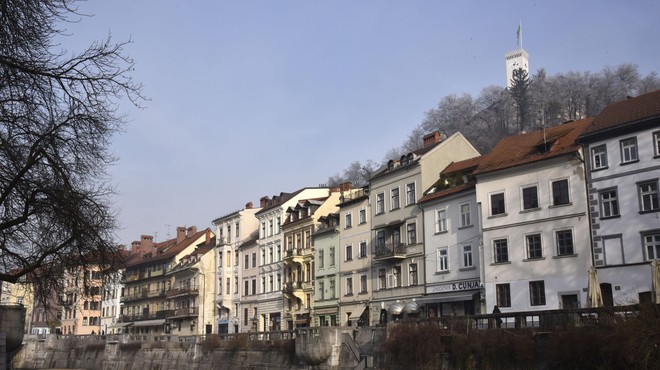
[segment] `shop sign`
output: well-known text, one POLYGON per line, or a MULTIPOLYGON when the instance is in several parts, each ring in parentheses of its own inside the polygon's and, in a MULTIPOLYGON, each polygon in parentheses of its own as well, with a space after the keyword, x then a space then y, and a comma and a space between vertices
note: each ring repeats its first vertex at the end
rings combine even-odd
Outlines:
POLYGON ((443 284, 429 287, 427 293, 436 293, 451 292, 469 290, 480 289, 480 279, 475 279, 473 280, 469 280, 460 282, 443 284))

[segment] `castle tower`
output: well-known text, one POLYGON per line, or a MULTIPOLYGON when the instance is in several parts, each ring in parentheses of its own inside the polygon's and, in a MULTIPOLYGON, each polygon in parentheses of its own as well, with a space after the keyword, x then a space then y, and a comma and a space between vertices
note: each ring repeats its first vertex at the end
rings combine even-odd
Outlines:
POLYGON ((520 22, 517 32, 517 39, 518 49, 506 53, 505 57, 506 63, 506 84, 507 88, 511 88, 511 80, 513 75, 513 71, 522 68, 529 74, 529 65, 528 61, 529 57, 528 53, 523 49, 522 44, 522 27, 520 22))

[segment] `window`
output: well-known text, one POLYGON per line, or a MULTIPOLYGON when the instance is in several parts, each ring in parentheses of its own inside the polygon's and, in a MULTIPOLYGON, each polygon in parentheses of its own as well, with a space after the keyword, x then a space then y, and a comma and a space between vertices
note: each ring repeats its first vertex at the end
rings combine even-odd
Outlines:
POLYGON ((329 264, 330 266, 334 266, 335 264, 335 247, 330 247, 329 250, 329 264))
POLYGON ((636 137, 625 139, 620 141, 621 153, 621 159, 622 163, 634 162, 638 160, 637 141, 636 137))
POLYGON ((324 268, 324 251, 322 248, 318 253, 318 267, 320 268, 324 268))
POLYGON ((367 222, 366 217, 366 209, 363 208, 359 210, 359 224, 363 224, 367 222))
POLYGON ((385 246, 385 231, 382 229, 380 229, 376 231, 376 246, 377 248, 381 248, 385 246))
POLYGON ((473 267, 473 262, 472 249, 470 245, 465 245, 467 246, 463 246, 463 267, 466 268, 473 267))
POLYGON ((391 210, 394 210, 400 208, 399 197, 399 189, 398 187, 396 188, 391 189, 391 210))
POLYGON ((651 211, 655 211, 660 208, 658 200, 658 188, 657 181, 641 183, 638 186, 639 195, 640 199, 640 209, 642 212, 651 211))
POLYGON ((318 283, 319 291, 319 300, 324 300, 324 283, 323 281, 319 281, 318 283))
POLYGON ((502 191, 501 193, 497 193, 493 194, 490 195, 491 216, 499 215, 501 214, 505 214, 505 207, 504 194, 502 191))
POLYGON ((530 299, 530 303, 532 306, 545 305, 546 303, 545 298, 545 294, 544 281, 530 281, 529 284, 530 299))
POLYGON ((406 193, 407 205, 415 204, 416 202, 416 196, 415 183, 410 183, 406 185, 406 193))
POLYGON ((279 216, 277 216, 276 221, 276 233, 279 234, 281 230, 281 217, 279 216))
POLYGON ((409 264, 409 285, 414 286, 414 285, 418 285, 418 267, 416 263, 413 263, 409 264))
POLYGON ((647 254, 647 259, 649 260, 660 259, 660 234, 653 234, 649 235, 644 235, 644 244, 647 254))
POLYGON ((266 226, 265 222, 261 222, 260 237, 261 238, 265 238, 266 236, 266 226))
POLYGON ((346 280, 346 294, 344 295, 352 295, 353 293, 353 284, 352 277, 348 277, 346 280))
POLYGON ((607 152, 606 144, 602 144, 604 145, 597 146, 591 149, 592 166, 594 170, 603 169, 608 167, 607 152))
POLYGON ((360 277, 360 293, 367 293, 368 290, 367 285, 367 276, 366 274, 362 274, 360 277))
POLYGON ((496 284, 496 299, 498 307, 511 307, 511 297, 510 284, 506 283, 507 284, 496 284))
POLYGON ((439 247, 441 248, 437 248, 437 272, 442 272, 447 271, 449 270, 448 249, 447 247, 439 247))
POLYGON ((246 254, 244 259, 244 269, 248 269, 249 267, 249 255, 246 254))
POLYGON ((367 257, 367 242, 365 241, 361 241, 359 245, 359 258, 363 258, 367 257))
POLYGON ((538 189, 536 185, 532 186, 526 187, 522 189, 523 206, 523 210, 527 210, 539 208, 538 197, 538 189))
POLYGON ((345 228, 351 228, 352 226, 352 213, 349 212, 345 214, 345 228))
POLYGON ((380 214, 384 213, 384 193, 380 193, 376 195, 376 214, 380 214))
POLYGON ((246 280, 244 282, 244 294, 245 296, 249 295, 249 282, 250 281, 246 280))
POLYGON ((557 255, 560 256, 569 255, 573 255, 574 253, 573 241, 572 234, 572 230, 561 230, 556 232, 557 250, 557 255))
POLYGON ((330 278, 329 283, 329 291, 330 299, 334 299, 335 297, 335 280, 334 278, 330 278))
POLYGON ((436 211, 436 228, 435 232, 438 233, 442 232, 446 232, 448 229, 447 211, 445 207, 436 211))
POLYGON ((507 239, 498 239, 493 241, 494 253, 494 262, 499 263, 508 262, 508 243, 507 239))
POLYGON ((619 215, 617 191, 617 189, 611 189, 599 193, 601 208, 601 213, 600 217, 603 218, 610 217, 614 217, 619 215))
POLYGON ((346 253, 345 258, 346 261, 351 261, 353 258, 352 249, 352 245, 347 245, 345 248, 346 253))
POLYGON ((252 266, 253 268, 257 267, 257 257, 256 252, 253 252, 252 255, 252 266))
POLYGON ((240 235, 239 222, 236 222, 235 225, 235 236, 238 238, 240 235))
MULTIPOLYGON (((417 243, 416 238, 416 224, 414 223, 409 223, 407 225, 408 245, 412 245, 417 243)), ((393 234, 393 239, 396 243, 397 239, 394 239, 394 235, 393 234)))
POLYGON ((393 267, 393 287, 400 287, 401 285, 401 266, 397 266, 393 267))
POLYGON ((268 231, 268 236, 270 236, 274 235, 274 222, 271 218, 271 220, 269 220, 268 231))
POLYGON ((386 281, 386 270, 384 269, 379 269, 378 272, 378 288, 382 290, 387 288, 386 281))
POLYGON ((465 203, 460 205, 460 207, 461 227, 466 227, 471 225, 470 205, 469 203, 465 203))
POLYGON ((231 251, 226 251, 226 267, 231 267, 231 251))
POLYGON ((552 181, 552 197, 554 206, 560 205, 564 205, 569 203, 569 192, 568 179, 562 179, 564 180, 552 181))
POLYGON ((257 293, 257 283, 256 285, 257 280, 256 279, 252 279, 251 281, 252 289, 252 295, 256 295, 257 293))
POLYGON ((231 289, 231 278, 227 278, 226 281, 226 294, 230 294, 231 292, 230 287, 231 289))
POLYGON ((542 258, 542 249, 541 234, 531 234, 525 236, 527 255, 527 259, 537 259, 542 258))

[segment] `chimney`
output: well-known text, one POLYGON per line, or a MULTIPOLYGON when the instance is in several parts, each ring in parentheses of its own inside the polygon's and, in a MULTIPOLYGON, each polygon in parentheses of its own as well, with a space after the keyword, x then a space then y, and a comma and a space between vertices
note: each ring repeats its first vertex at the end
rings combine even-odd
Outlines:
POLYGON ((195 233, 196 235, 197 230, 196 226, 192 226, 187 229, 187 233, 186 237, 189 238, 194 236, 195 233))
MULTIPOLYGON (((209 245, 209 244, 211 240, 211 230, 208 228, 207 227, 205 234, 205 241, 206 239, 205 245, 209 245)), ((250 202, 249 204, 251 204, 250 202)))
POLYGON ((140 241, 133 241, 131 245, 131 255, 134 255, 138 253, 140 249, 140 241))
POLYGON ((260 208, 265 208, 267 205, 267 201, 268 203, 269 197, 267 196, 262 196, 264 197, 260 198, 260 208))
POLYGON ((435 131, 435 132, 428 134, 423 137, 423 147, 428 147, 428 146, 436 144, 442 141, 445 137, 442 133, 442 136, 439 131, 435 131))
POLYGON ((351 182, 345 182, 339 185, 341 190, 339 191, 343 192, 351 190, 353 187, 351 182))
POLYGON ((177 227, 177 243, 179 243, 185 239, 186 235, 186 228, 184 227, 177 227))
POLYGON ((143 248, 148 249, 153 245, 153 236, 149 235, 141 235, 141 246, 142 244, 143 248))
POLYGON ((245 208, 246 209, 251 209, 253 208, 253 204, 250 200, 250 202, 246 203, 245 208))

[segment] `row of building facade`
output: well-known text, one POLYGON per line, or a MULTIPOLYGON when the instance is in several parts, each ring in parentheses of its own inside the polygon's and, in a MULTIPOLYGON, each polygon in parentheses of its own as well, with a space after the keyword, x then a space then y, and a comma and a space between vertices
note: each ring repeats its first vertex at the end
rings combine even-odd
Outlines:
POLYGON ((196 334, 289 330, 297 327, 370 325, 404 319, 488 313, 497 305, 502 312, 528 311, 588 307, 596 304, 617 305, 655 300, 650 262, 660 255, 660 206, 658 196, 660 172, 660 91, 612 104, 597 116, 503 139, 487 155, 481 155, 459 132, 447 138, 438 132, 424 136, 424 148, 392 160, 373 175, 367 186, 311 187, 267 197, 212 221, 213 229, 177 228, 177 237, 158 243, 145 234, 127 250, 126 270, 112 276, 93 271, 84 272, 99 287, 83 294, 75 292, 75 279, 70 282, 71 291, 61 293, 60 330, 66 334, 114 333, 118 332, 196 334), (601 297, 589 297, 589 269, 597 269, 601 297))

